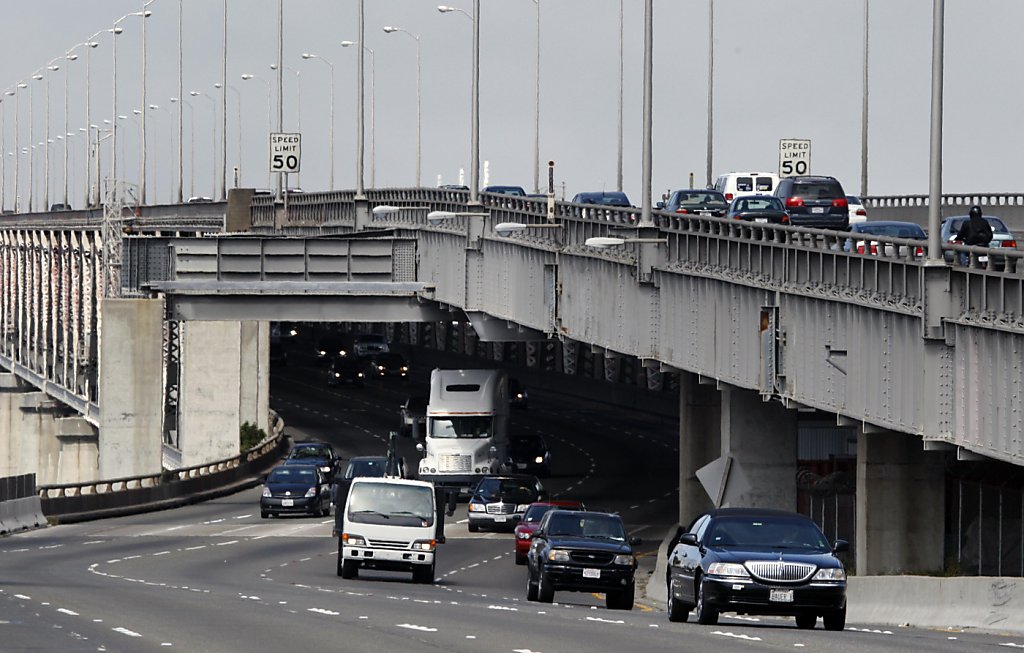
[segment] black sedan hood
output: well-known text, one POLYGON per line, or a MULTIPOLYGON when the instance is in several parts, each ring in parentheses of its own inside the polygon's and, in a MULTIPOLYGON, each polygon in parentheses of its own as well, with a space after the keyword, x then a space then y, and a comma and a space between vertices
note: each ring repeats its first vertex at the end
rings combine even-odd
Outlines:
POLYGON ((275 496, 276 495, 288 492, 293 496, 304 496, 307 491, 313 486, 307 483, 302 483, 298 484, 294 483, 287 483, 269 482, 265 484, 275 496))
POLYGON ((632 553, 632 547, 626 542, 597 538, 565 536, 549 536, 548 538, 551 548, 557 548, 577 550, 585 550, 604 551, 619 554, 627 555, 632 553))
POLYGON ((804 552, 792 549, 776 549, 772 550, 764 549, 752 550, 733 547, 712 547, 711 549, 719 561, 724 562, 743 563, 747 561, 781 561, 811 564, 821 568, 834 568, 842 566, 839 561, 832 553, 822 552, 804 552))

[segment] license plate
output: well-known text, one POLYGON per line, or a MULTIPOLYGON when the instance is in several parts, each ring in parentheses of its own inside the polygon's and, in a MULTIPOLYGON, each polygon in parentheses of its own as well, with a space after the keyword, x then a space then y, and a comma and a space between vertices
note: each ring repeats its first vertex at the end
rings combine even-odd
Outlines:
POLYGON ((284 507, 292 507, 294 504, 294 500, 292 499, 282 499, 281 505, 284 507))
POLYGON ((498 523, 503 523, 507 521, 507 516, 503 515, 499 515, 494 517, 494 521, 498 523))
POLYGON ((811 213, 820 214, 820 213, 824 213, 825 209, 824 207, 811 207, 811 213))
POLYGON ((584 568, 582 574, 584 578, 600 578, 601 571, 600 569, 584 568))
POLYGON ((770 602, 793 602, 793 590, 774 590, 770 590, 770 602))
POLYGON ((755 218, 754 222, 755 221, 757 223, 766 223, 768 222, 767 218, 755 218))
POLYGON ((525 464, 527 463, 517 463, 517 468, 520 469, 525 469, 527 465, 525 464))

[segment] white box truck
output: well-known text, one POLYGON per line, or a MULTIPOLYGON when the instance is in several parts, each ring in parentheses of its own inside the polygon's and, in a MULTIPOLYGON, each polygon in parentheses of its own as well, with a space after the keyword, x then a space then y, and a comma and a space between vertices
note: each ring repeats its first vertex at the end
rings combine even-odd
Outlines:
POLYGON ((434 579, 436 546, 444 542, 444 516, 454 514, 456 496, 425 481, 386 477, 357 477, 352 480, 343 509, 336 512, 334 534, 338 538, 337 575, 347 579, 356 578, 359 568, 411 572, 415 583, 432 583, 434 579))
POLYGON ((468 495, 478 480, 485 475, 508 472, 509 454, 508 420, 509 412, 508 378, 503 370, 477 369, 453 370, 435 369, 431 372, 430 389, 426 414, 426 430, 424 441, 416 446, 423 456, 418 467, 418 477, 444 487, 457 488, 462 496, 468 495))

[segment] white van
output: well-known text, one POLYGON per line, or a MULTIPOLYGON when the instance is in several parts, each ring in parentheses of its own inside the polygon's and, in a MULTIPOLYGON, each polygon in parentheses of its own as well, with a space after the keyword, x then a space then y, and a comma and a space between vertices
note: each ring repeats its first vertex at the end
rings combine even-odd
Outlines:
POLYGON ((738 197, 749 195, 773 195, 780 178, 777 174, 768 172, 733 172, 719 176, 715 183, 714 188, 723 194, 728 202, 738 197))

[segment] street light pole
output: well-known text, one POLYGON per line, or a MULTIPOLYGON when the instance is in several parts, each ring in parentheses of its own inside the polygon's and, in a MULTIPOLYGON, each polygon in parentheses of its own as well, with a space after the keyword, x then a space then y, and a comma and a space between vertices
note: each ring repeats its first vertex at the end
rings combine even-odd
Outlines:
MULTIPOLYGON (((272 129, 272 97, 270 83, 266 80, 262 78, 258 78, 252 74, 242 74, 241 77, 245 82, 254 79, 259 79, 259 81, 263 82, 267 90, 267 129, 268 137, 269 139, 269 134, 272 129)), ((268 166, 268 189, 272 184, 271 173, 268 166)))
POLYGON ((171 97, 170 102, 179 104, 179 124, 181 121, 182 105, 187 106, 189 110, 190 153, 190 176, 189 197, 195 197, 194 189, 195 173, 194 156, 195 152, 194 139, 194 108, 188 101, 181 98, 171 97))
MULTIPOLYGON (((46 77, 45 90, 45 110, 44 114, 45 118, 44 139, 46 146, 44 150, 44 210, 49 210, 50 203, 49 188, 49 179, 50 163, 49 165, 50 137, 50 80, 52 75, 48 74, 46 77)), ((47 70, 51 73, 58 71, 59 67, 54 62, 58 60, 56 58, 47 65, 47 70)))
POLYGON ((618 109, 617 144, 617 190, 621 192, 623 188, 623 131, 624 109, 623 97, 624 93, 624 15, 623 4, 624 0, 619 0, 619 86, 618 109))
MULTIPOLYGON (((302 106, 301 93, 301 72, 287 65, 271 64, 271 69, 274 70, 281 68, 289 70, 295 74, 297 87, 296 92, 296 131, 301 133, 301 110, 302 106)), ((301 186, 301 171, 296 174, 295 186, 301 186)), ((286 182, 289 173, 284 173, 286 182)), ((286 183, 285 189, 286 193, 288 187, 286 183)))
MULTIPOLYGON (((143 20, 142 29, 142 91, 141 106, 143 110, 141 114, 140 141, 140 201, 141 205, 146 205, 146 182, 147 168, 146 161, 147 157, 146 138, 146 114, 144 110, 147 105, 147 86, 146 82, 147 64, 147 50, 146 25, 147 21, 143 20)), ((148 14, 145 9, 155 0, 148 0, 144 3, 142 15, 144 19, 148 14)))
MULTIPOLYGON (((241 166, 242 162, 241 141, 241 99, 239 90, 231 85, 226 85, 226 88, 234 93, 236 97, 237 119, 236 132, 238 173, 238 178, 236 186, 241 183, 241 166)), ((214 87, 220 89, 225 85, 215 82, 214 87)), ((226 136, 223 141, 226 148, 226 136)), ((226 130, 226 120, 223 126, 226 130)), ((225 152, 225 167, 226 165, 226 150, 225 152)), ((226 111, 226 103, 224 108, 226 111)))
POLYGON ((861 186, 860 191, 862 197, 868 194, 868 146, 869 76, 868 72, 869 54, 869 0, 864 0, 863 11, 863 52, 862 75, 862 114, 861 137, 861 186))
POLYGON ((534 0, 536 8, 536 24, 535 87, 534 164, 533 168, 534 184, 533 190, 534 194, 540 194, 540 166, 539 143, 540 113, 540 73, 541 51, 541 11, 540 0, 534 0))
POLYGON ((112 154, 111 165, 111 174, 112 182, 117 179, 117 166, 116 151, 117 129, 116 119, 117 115, 117 72, 116 37, 123 32, 123 28, 119 27, 120 22, 130 17, 135 16, 147 18, 151 15, 151 11, 143 9, 143 11, 130 13, 123 16, 115 21, 109 31, 112 35, 112 113, 113 119, 111 125, 111 150, 112 154))
POLYGON ((212 119, 211 123, 212 129, 212 138, 211 142, 213 145, 211 168, 210 174, 212 186, 211 198, 216 197, 217 193, 217 187, 215 171, 216 171, 217 153, 216 139, 217 131, 217 115, 216 102, 213 97, 206 93, 192 90, 194 91, 190 91, 190 96, 195 97, 202 97, 211 101, 212 119))
MULTIPOLYGON (((227 54, 228 32, 228 19, 227 0, 222 0, 223 27, 221 97, 222 136, 221 141, 221 189, 220 200, 225 201, 227 192, 226 161, 226 152, 227 138, 226 134, 227 122, 226 112, 227 108, 227 54)), ((239 123, 238 129, 242 128, 239 123)))
MULTIPOLYGON (((34 163, 35 145, 33 144, 34 138, 34 86, 29 86, 30 104, 29 139, 29 184, 28 205, 29 213, 33 212, 35 208, 33 195, 34 189, 34 163)), ((32 77, 33 80, 38 81, 44 78, 38 71, 32 77)))
MULTIPOLYGON (((183 122, 181 105, 178 106, 177 127, 177 145, 178 169, 177 202, 180 205, 183 201, 183 177, 182 173, 183 165, 183 122)), ((182 8, 183 0, 178 0, 178 97, 181 98, 183 94, 182 53, 182 8)))
POLYGON ((708 59, 707 129, 706 187, 711 187, 712 182, 713 152, 713 122, 714 56, 714 0, 709 0, 709 26, 708 59))
MULTIPOLYGON (((21 205, 20 200, 20 185, 19 181, 20 163, 20 154, 21 150, 20 141, 20 130, 18 125, 19 121, 20 105, 19 98, 17 95, 15 98, 15 189, 14 204, 13 208, 16 213, 20 212, 21 205)), ((20 82, 16 85, 16 89, 23 89, 27 87, 26 82, 20 82)), ((7 92, 8 95, 14 96, 17 90, 12 90, 7 92)))
MULTIPOLYGON (((363 59, 362 50, 369 52, 371 61, 371 176, 371 187, 375 187, 375 71, 374 50, 364 45, 358 49, 357 62, 358 69, 357 132, 357 183, 356 196, 361 199, 364 197, 365 191, 363 180, 364 176, 363 170, 364 164, 364 128, 363 59)), ((358 41, 346 41, 339 43, 343 47, 349 47, 362 42, 358 41)))
POLYGON ((643 139, 642 206, 639 227, 653 227, 651 190, 652 186, 652 108, 653 86, 653 0, 645 0, 645 12, 644 41, 645 45, 644 64, 644 76, 643 139))
POLYGON ((473 27, 472 46, 471 101, 471 167, 470 204, 479 204, 479 14, 479 0, 473 0, 474 10, 472 15, 459 8, 442 5, 438 6, 438 11, 444 13, 459 12, 470 18, 473 27))
POLYGON ((329 122, 329 154, 330 158, 329 173, 329 186, 332 191, 335 189, 334 176, 334 158, 334 128, 335 118, 334 114, 335 98, 334 71, 334 66, 331 62, 319 55, 308 53, 302 53, 302 58, 306 60, 313 59, 317 59, 323 62, 329 67, 330 75, 330 99, 329 122))
POLYGON ((415 40, 416 44, 416 92, 417 96, 416 125, 416 170, 415 183, 416 187, 421 187, 421 58, 420 39, 419 35, 414 34, 403 28, 390 26, 385 26, 382 30, 386 33, 403 32, 415 40))
MULTIPOLYGON (((278 0, 278 46, 277 69, 277 132, 282 134, 283 130, 283 0, 278 0)), ((276 187, 275 202, 282 202, 282 173, 278 173, 276 183, 276 187)))

